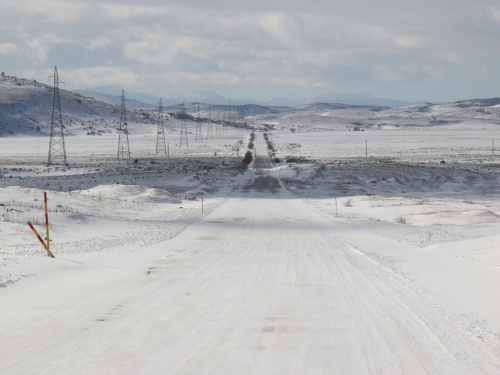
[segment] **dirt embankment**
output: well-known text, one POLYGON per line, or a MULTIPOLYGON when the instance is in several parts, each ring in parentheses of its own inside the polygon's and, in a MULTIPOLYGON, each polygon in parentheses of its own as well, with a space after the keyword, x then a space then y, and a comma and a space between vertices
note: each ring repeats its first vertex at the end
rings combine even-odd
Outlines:
POLYGON ((268 150, 268 154, 271 159, 272 159, 274 163, 280 163, 279 157, 278 159, 276 156, 276 150, 273 143, 270 138, 269 135, 270 134, 264 133, 264 135, 263 135, 267 145, 268 150))
POLYGON ((250 139, 248 145, 248 149, 254 149, 255 143, 255 134, 253 131, 250 135, 250 139))
POLYGON ((255 134, 253 131, 250 135, 250 139, 248 145, 248 150, 249 148, 248 152, 247 150, 242 161, 242 164, 246 166, 247 166, 252 163, 252 162, 254 159, 254 155, 252 151, 251 150, 254 150, 255 144, 254 145, 255 138, 255 134))

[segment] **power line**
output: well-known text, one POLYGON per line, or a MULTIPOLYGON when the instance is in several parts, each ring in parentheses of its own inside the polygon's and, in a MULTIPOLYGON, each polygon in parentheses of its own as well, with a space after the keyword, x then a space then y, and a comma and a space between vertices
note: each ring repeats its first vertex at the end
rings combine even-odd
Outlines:
POLYGON ((118 131, 119 133, 118 148, 117 159, 130 159, 130 152, 128 136, 128 129, 126 115, 125 98, 124 91, 122 88, 121 103, 121 111, 120 122, 118 131))
POLYGON ((65 146, 63 126, 59 90, 59 83, 65 83, 59 80, 58 75, 57 67, 55 67, 53 75, 49 76, 49 78, 53 77, 54 81, 53 98, 53 107, 51 123, 50 138, 48 161, 48 165, 59 164, 67 165, 67 160, 65 146))

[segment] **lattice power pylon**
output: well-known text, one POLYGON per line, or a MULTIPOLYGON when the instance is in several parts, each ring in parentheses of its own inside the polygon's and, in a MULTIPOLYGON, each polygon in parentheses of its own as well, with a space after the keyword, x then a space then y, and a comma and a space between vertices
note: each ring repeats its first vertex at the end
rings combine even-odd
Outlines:
POLYGON ((181 117, 181 125, 180 138, 180 142, 179 146, 181 149, 184 144, 188 149, 188 140, 187 131, 186 114, 185 110, 184 103, 182 104, 181 117))
POLYGON ((222 126, 221 122, 223 121, 222 117, 224 117, 224 112, 223 112, 221 117, 221 114, 218 108, 217 112, 217 116, 215 132, 215 137, 222 137, 222 126))
POLYGON ((211 121, 212 120, 209 120, 207 130, 207 135, 206 139, 212 139, 214 138, 213 129, 213 125, 211 121))
POLYGON ((122 88, 121 103, 121 111, 120 122, 118 131, 119 133, 118 148, 117 159, 130 159, 130 151, 129 144, 127 122, 126 115, 125 98, 124 91, 122 88))
POLYGON ((222 124, 218 123, 216 125, 216 137, 222 137, 222 124))
POLYGON ((202 128, 201 118, 200 113, 200 107, 198 103, 198 118, 196 124, 195 143, 198 142, 199 142, 203 143, 202 128))
POLYGON ((211 114, 211 107, 209 107, 209 119, 207 129, 207 134, 206 139, 212 139, 214 138, 213 131, 212 121, 211 114))
POLYGON ((162 101, 160 97, 159 106, 159 117, 157 134, 156 151, 156 157, 158 157, 162 156, 167 157, 167 152, 165 134, 165 130, 163 116, 162 105, 162 101))
POLYGON ((48 77, 53 77, 54 81, 53 98, 53 107, 51 124, 50 139, 48 159, 48 165, 57 164, 61 164, 66 165, 67 163, 64 136, 64 132, 61 109, 59 89, 59 84, 64 82, 59 81, 57 67, 55 67, 54 74, 48 77))

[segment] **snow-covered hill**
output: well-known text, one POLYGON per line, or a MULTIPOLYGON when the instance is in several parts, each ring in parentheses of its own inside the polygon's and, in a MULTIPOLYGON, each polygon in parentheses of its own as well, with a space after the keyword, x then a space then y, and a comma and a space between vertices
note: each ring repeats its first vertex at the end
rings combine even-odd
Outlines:
MULTIPOLYGON (((86 96, 93 96, 100 100, 110 103, 111 100, 114 99, 111 103, 114 104, 118 104, 120 96, 121 96, 123 87, 118 86, 114 85, 107 85, 78 90, 72 90, 86 96), (102 99, 97 96, 102 95, 102 99)), ((154 94, 147 93, 126 89, 126 94, 127 100, 134 101, 141 103, 144 105, 157 105, 159 101, 159 96, 154 94)))
POLYGON ((330 103, 336 103, 352 105, 365 106, 376 106, 399 107, 406 106, 410 104, 410 103, 404 101, 391 99, 387 98, 380 98, 366 93, 364 94, 352 94, 348 95, 332 94, 327 94, 318 96, 308 101, 309 103, 313 102, 330 103))
MULTIPOLYGON (((73 92, 92 98, 109 104, 116 105, 121 105, 121 90, 119 95, 104 94, 99 92, 83 90, 77 90, 73 92)), ((152 104, 147 103, 136 100, 130 98, 129 92, 125 92, 126 102, 126 106, 130 108, 141 109, 152 109, 157 108, 158 103, 152 104)))
MULTIPOLYGON (((417 103, 401 107, 395 107, 378 105, 362 106, 358 105, 320 102, 309 103, 299 106, 277 106, 253 104, 229 105, 226 99, 212 92, 194 92, 189 96, 173 98, 162 98, 165 113, 173 116, 182 111, 182 100, 186 103, 183 109, 191 116, 214 120, 237 121, 246 126, 254 126, 269 130, 295 130, 302 131, 415 128, 422 127, 476 127, 497 128, 500 124, 500 98, 470 100, 451 103, 417 103)), ((53 87, 31 80, 4 75, 0 77, 0 133, 5 136, 17 134, 48 135, 52 115, 53 87)), ((120 114, 119 97, 121 90, 114 86, 103 86, 98 89, 104 92, 86 92, 87 97, 82 94, 61 89, 61 104, 66 135, 70 135, 82 132, 90 135, 114 132, 118 126, 120 114)), ((158 117, 156 95, 126 91, 127 103, 127 116, 131 132, 153 132, 158 117), (135 100, 134 98, 145 100, 149 102, 135 100)), ((167 127, 178 128, 179 124, 175 120, 168 122, 167 127)))
POLYGON ((409 129, 432 128, 462 129, 466 128, 475 129, 496 129, 500 127, 500 106, 494 104, 499 101, 494 99, 476 100, 449 103, 418 103, 403 107, 369 106, 355 106, 342 104, 312 103, 298 107, 274 107, 279 114, 261 115, 254 118, 254 123, 260 123, 265 130, 298 131, 357 130, 380 129, 409 129))
POLYGON ((335 94, 326 94, 314 97, 309 99, 305 98, 297 99, 292 99, 280 97, 273 98, 268 103, 269 105, 282 106, 292 106, 296 107, 314 103, 339 104, 359 106, 376 106, 399 107, 406 106, 410 104, 409 102, 385 98, 381 98, 368 94, 335 94))
MULTIPOLYGON (((32 80, 3 75, 0 78, 0 122, 3 128, 2 134, 5 136, 18 134, 45 135, 50 133, 50 127, 53 103, 53 87, 32 80)), ((106 132, 115 132, 120 120, 120 107, 81 95, 61 88, 60 93, 61 107, 63 115, 63 122, 67 135, 82 133, 96 134, 106 132)), ((136 110, 127 108, 127 119, 133 133, 134 124, 156 124, 154 113, 142 110, 136 110)))

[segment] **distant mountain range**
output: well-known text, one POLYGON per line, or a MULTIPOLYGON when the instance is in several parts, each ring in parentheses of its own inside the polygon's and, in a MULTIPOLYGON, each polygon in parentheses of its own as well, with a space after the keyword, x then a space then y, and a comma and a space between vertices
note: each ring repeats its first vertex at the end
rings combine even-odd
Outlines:
MULTIPOLYGON (((258 124, 262 122, 263 126, 270 127, 273 118, 280 119, 282 129, 287 127, 285 117, 303 114, 306 118, 303 124, 313 127, 317 125, 327 126, 313 116, 342 118, 345 124, 370 126, 380 128, 413 127, 418 123, 428 126, 439 126, 451 123, 472 126, 485 122, 494 128, 500 123, 500 98, 469 99, 450 103, 415 103, 401 108, 381 107, 381 105, 395 105, 403 102, 393 102, 367 95, 326 95, 310 99, 296 100, 276 98, 259 106, 256 101, 246 100, 238 100, 243 105, 237 109, 228 107, 229 99, 209 91, 199 91, 175 96, 162 96, 165 105, 164 113, 174 114, 179 113, 182 101, 186 103, 185 111, 194 117, 224 119, 235 114, 245 117, 245 122, 258 124), (396 122, 387 118, 400 118, 396 122), (374 103, 371 106, 364 103, 374 103)), ((14 136, 20 134, 49 135, 53 104, 53 87, 33 80, 0 74, 0 136, 14 136)), ((84 134, 91 136, 107 133, 116 134, 121 112, 119 107, 121 88, 108 86, 87 90, 79 90, 82 94, 66 90, 60 90, 60 97, 63 114, 63 124, 67 135, 84 134)), ((157 110, 158 95, 127 90, 127 118, 131 132, 139 132, 148 131, 148 126, 156 127, 158 121, 157 110)), ((167 115, 169 129, 178 129, 179 125, 175 115, 171 116, 167 115)))
MULTIPOLYGON (((214 105, 227 105, 229 102, 243 104, 254 104, 266 106, 282 106, 295 107, 318 102, 332 104, 340 104, 364 106, 380 106, 397 107, 409 105, 409 102, 385 98, 376 97, 369 94, 327 94, 308 99, 293 99, 277 97, 267 101, 258 101, 251 99, 233 99, 224 97, 210 90, 202 91, 194 91, 178 94, 169 94, 161 95, 141 92, 125 89, 125 95, 128 101, 127 106, 134 108, 147 108, 158 105, 161 96, 163 105, 173 105, 183 103, 204 103, 214 105)), ((122 87, 108 85, 73 91, 111 104, 119 104, 122 87)))

